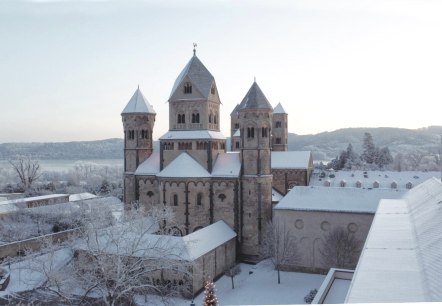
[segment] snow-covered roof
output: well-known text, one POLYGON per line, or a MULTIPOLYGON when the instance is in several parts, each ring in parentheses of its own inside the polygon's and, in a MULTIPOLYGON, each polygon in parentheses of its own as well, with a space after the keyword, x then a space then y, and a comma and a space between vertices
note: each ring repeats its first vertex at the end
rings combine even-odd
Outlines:
POLYGON ((210 94, 212 83, 214 82, 214 78, 212 75, 195 54, 187 64, 181 72, 175 81, 169 99, 173 96, 184 80, 187 76, 191 81, 193 86, 195 86, 200 93, 206 98, 208 98, 210 94))
POLYGON ((372 188, 375 181, 379 183, 379 188, 391 188, 406 189, 406 185, 409 181, 415 186, 435 176, 440 176, 440 172, 408 171, 365 171, 361 170, 351 171, 330 171, 324 170, 325 177, 320 177, 322 170, 315 170, 310 181, 310 185, 315 186, 323 186, 326 179, 330 181, 330 186, 339 187, 341 181, 345 179, 347 187, 356 187, 358 180, 362 186, 360 187, 372 188), (396 183, 397 187, 392 187, 392 183, 396 183))
MULTIPOLYGON (((142 257, 150 257, 154 258, 163 257, 180 260, 194 260, 213 250, 217 247, 236 237, 236 233, 223 221, 221 220, 217 222, 183 237, 159 235, 139 232, 136 228, 128 228, 123 224, 119 224, 110 228, 103 230, 103 233, 114 231, 121 240, 118 243, 118 249, 114 244, 106 242, 111 235, 102 234, 97 241, 101 247, 101 251, 107 252, 111 254, 120 253, 128 249, 131 253, 127 255, 142 257), (138 238, 137 243, 140 247, 136 247, 131 243, 136 239, 131 239, 138 234, 135 238, 138 238), (127 236, 118 236, 121 233, 127 236)), ((76 249, 89 250, 93 244, 88 247, 83 243, 80 243, 75 246, 76 249)), ((150 224, 144 226, 147 231, 150 227, 155 228, 150 224)))
POLYGON ((283 195, 273 188, 272 189, 272 202, 278 202, 285 196, 283 195))
POLYGON ((341 212, 364 213, 369 213, 374 214, 381 199, 396 199, 401 197, 405 192, 404 190, 386 189, 372 189, 333 187, 303 186, 297 186, 290 190, 282 200, 276 205, 274 209, 308 211, 320 211, 341 212))
POLYGON ((273 113, 274 114, 287 114, 283 107, 282 107, 281 103, 278 103, 276 107, 274 108, 273 113))
POLYGON ((240 137, 241 136, 240 129, 237 129, 233 135, 233 137, 240 137))
POLYGON ((271 154, 271 169, 306 169, 309 167, 311 156, 311 151, 272 151, 271 154))
POLYGON ((81 193, 77 194, 71 194, 69 197, 69 202, 77 201, 81 201, 95 198, 97 197, 96 195, 89 193, 81 193))
POLYGON ((258 85, 255 81, 240 104, 238 110, 245 109, 268 109, 273 110, 272 106, 271 105, 267 99, 258 85))
POLYGON ((224 140, 226 139, 224 135, 220 132, 208 130, 171 130, 159 138, 161 140, 178 140, 182 139, 182 140, 205 139, 217 139, 224 140))
POLYGON ((192 157, 186 152, 183 152, 176 158, 166 167, 159 173, 156 175, 159 177, 166 177, 177 178, 175 177, 184 178, 193 178, 197 177, 200 178, 211 177, 210 173, 204 168, 192 157))
POLYGON ((155 175, 159 173, 160 171, 160 154, 157 152, 153 152, 144 162, 139 165, 135 172, 135 175, 155 175))
POLYGON ((146 113, 155 114, 155 112, 153 108, 142 93, 140 89, 139 90, 139 86, 129 101, 124 109, 121 114, 140 113, 146 113))
POLYGON ((218 154, 217 158, 214 165, 212 172, 212 177, 239 177, 240 172, 241 168, 240 156, 239 152, 229 152, 223 153, 218 154))
POLYGON ((209 252, 221 245, 236 237, 236 233, 223 221, 221 220, 217 222, 192 233, 183 237, 182 238, 186 246, 189 259, 192 260, 196 259, 209 252))
POLYGON ((442 218, 442 184, 438 179, 432 178, 408 191, 402 199, 396 200, 382 200, 377 211, 357 267, 345 303, 369 303, 434 302, 442 300, 442 263, 441 259, 442 249, 442 229, 440 225, 442 218))
POLYGON ((52 194, 48 195, 38 196, 31 197, 14 199, 3 201, 0 202, 0 205, 9 204, 13 204, 26 203, 35 201, 39 201, 46 200, 55 199, 59 198, 61 200, 65 198, 67 198, 70 196, 67 194, 52 194))

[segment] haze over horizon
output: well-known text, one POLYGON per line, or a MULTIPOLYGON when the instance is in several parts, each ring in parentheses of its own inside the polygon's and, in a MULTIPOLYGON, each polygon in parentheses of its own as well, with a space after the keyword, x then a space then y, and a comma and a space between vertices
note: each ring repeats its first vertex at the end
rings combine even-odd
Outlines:
POLYGON ((230 112, 241 101, 256 77, 257 82, 273 106, 280 102, 289 114, 289 131, 299 135, 314 134, 349 127, 395 127, 413 129, 442 124, 437 106, 442 100, 442 56, 442 3, 434 0, 388 0, 331 1, 319 0, 280 1, 196 1, 184 2, 173 0, 158 3, 154 1, 90 0, 5 0, 0 3, 0 110, 0 142, 49 142, 93 140, 124 137, 120 113, 138 86, 157 112, 154 134, 155 140, 167 131, 169 118, 167 100, 174 81, 192 55, 193 41, 198 44, 197 55, 215 78, 221 98, 221 129, 226 137, 230 136, 230 112))

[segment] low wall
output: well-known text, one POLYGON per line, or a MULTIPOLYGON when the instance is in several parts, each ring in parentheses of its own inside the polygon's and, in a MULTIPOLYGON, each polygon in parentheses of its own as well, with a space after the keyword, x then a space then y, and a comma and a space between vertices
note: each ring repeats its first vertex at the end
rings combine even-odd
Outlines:
POLYGON ((80 229, 77 228, 46 235, 19 241, 6 244, 0 245, 0 261, 5 258, 9 257, 13 257, 23 255, 25 251, 29 249, 35 251, 41 249, 44 245, 45 240, 50 239, 57 241, 65 241, 71 236, 79 232, 80 229))

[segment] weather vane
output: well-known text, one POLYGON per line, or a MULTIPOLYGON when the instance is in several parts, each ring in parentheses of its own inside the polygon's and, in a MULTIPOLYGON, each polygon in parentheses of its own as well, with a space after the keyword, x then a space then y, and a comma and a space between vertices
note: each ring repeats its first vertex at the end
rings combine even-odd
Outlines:
POLYGON ((194 55, 196 55, 196 51, 197 43, 193 43, 193 47, 194 47, 193 51, 194 55))

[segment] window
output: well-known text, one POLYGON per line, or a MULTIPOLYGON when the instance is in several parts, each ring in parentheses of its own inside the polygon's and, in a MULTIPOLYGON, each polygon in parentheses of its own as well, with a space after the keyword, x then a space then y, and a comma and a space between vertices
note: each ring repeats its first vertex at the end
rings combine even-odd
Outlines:
POLYGON ((218 116, 214 115, 214 124, 217 124, 217 117, 218 116))
POLYGON ((198 193, 197 196, 197 204, 198 206, 202 206, 203 203, 202 202, 203 194, 202 193, 198 193))
POLYGON ((218 197, 223 203, 224 199, 225 201, 226 195, 222 193, 218 195, 218 197))
POLYGON ((276 128, 281 128, 282 126, 281 121, 277 121, 276 124, 276 128))
POLYGON ((247 127, 247 138, 254 138, 254 129, 253 127, 249 127, 248 129, 247 127))
POLYGON ((275 139, 275 143, 277 144, 281 144, 281 137, 280 139, 279 137, 275 139))
POLYGON ((135 131, 133 130, 129 130, 127 136, 128 139, 131 140, 135 139, 135 131))
POLYGON ((147 194, 147 195, 150 199, 154 194, 152 191, 148 191, 147 194))
POLYGON ((184 86, 184 92, 185 94, 189 94, 192 93, 192 86, 190 82, 187 82, 184 86))
POLYGON ((239 149, 240 148, 240 144, 238 140, 235 144, 236 149, 239 149))
POLYGON ((192 114, 192 118, 191 122, 194 123, 198 123, 200 122, 200 118, 199 113, 194 113, 192 114))
POLYGON ((213 115, 209 114, 209 119, 208 117, 209 123, 212 123, 212 116, 213 115))
POLYGON ((215 86, 212 86, 211 89, 211 94, 214 95, 216 91, 215 86))
POLYGON ((235 123, 234 128, 237 129, 239 128, 239 123, 235 123))
POLYGON ((173 196, 173 204, 174 206, 178 206, 178 196, 179 195, 175 194, 173 196))
POLYGON ((178 114, 177 116, 177 120, 178 124, 184 124, 185 122, 185 114, 178 114))
POLYGON ((142 130, 141 133, 141 138, 143 139, 147 139, 149 138, 148 131, 146 130, 142 130))
POLYGON ((268 137, 268 129, 264 127, 262 127, 262 137, 264 138, 268 137))

